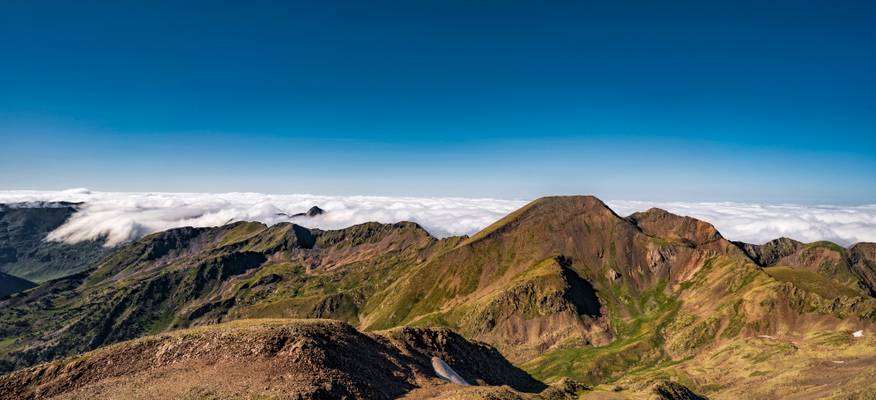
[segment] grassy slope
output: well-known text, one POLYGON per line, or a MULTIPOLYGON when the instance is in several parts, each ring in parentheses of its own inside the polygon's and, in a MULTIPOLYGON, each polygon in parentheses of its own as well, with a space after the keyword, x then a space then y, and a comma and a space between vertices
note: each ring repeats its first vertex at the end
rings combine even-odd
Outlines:
POLYGON ((661 330, 671 321, 678 309, 677 301, 663 294, 662 287, 643 297, 653 302, 654 308, 644 313, 637 314, 628 320, 616 320, 615 326, 620 325, 624 327, 616 332, 617 338, 606 346, 578 346, 574 344, 555 350, 533 359, 523 364, 525 369, 539 379, 550 382, 563 377, 570 377, 590 385, 611 381, 621 375, 633 372, 637 369, 656 365, 667 359, 660 348, 662 341, 661 330))
POLYGON ((551 381, 563 376, 571 376, 588 383, 618 385, 637 394, 659 379, 672 379, 713 398, 755 397, 760 398, 825 398, 867 392, 873 389, 872 377, 876 375, 876 353, 873 338, 853 339, 849 332, 872 325, 872 318, 862 320, 852 316, 840 321, 829 313, 796 311, 781 294, 784 281, 805 291, 820 291, 827 299, 860 298, 860 294, 815 273, 780 271, 794 277, 791 281, 771 278, 777 270, 766 273, 745 262, 719 257, 710 260, 698 274, 670 297, 661 297, 660 306, 635 318, 628 331, 619 334, 616 341, 606 346, 585 348, 571 347, 551 352, 524 364, 524 368, 540 379, 551 381))
POLYGON ((827 299, 834 299, 842 296, 853 297, 861 295, 857 291, 815 272, 808 271, 790 267, 779 266, 764 268, 765 272, 778 281, 785 282, 789 282, 802 289, 816 294, 827 299))

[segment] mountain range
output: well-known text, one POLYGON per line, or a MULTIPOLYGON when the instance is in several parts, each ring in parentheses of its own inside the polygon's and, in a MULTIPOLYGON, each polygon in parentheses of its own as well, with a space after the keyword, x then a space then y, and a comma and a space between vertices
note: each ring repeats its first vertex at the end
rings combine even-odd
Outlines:
MULTIPOLYGON (((539 198, 470 237, 435 238, 414 222, 367 223, 336 230, 311 229, 291 223, 236 222, 216 227, 171 229, 108 249, 99 240, 72 245, 44 239, 76 212, 76 203, 0 207, 0 307, 0 379, 0 398, 253 398, 632 398, 692 399, 701 398, 869 398, 876 390, 876 342, 873 337, 876 314, 876 243, 858 243, 847 248, 828 242, 802 243, 784 237, 760 245, 729 241, 707 222, 654 209, 621 217, 594 196, 564 196, 539 198), (441 377, 444 364, 471 386, 451 383, 441 377)), ((326 212, 315 206, 303 216, 326 212)))

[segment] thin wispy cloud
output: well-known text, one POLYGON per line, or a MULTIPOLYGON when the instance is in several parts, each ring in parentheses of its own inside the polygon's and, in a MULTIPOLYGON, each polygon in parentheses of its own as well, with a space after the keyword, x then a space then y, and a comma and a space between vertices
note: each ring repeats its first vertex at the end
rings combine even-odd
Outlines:
MULTIPOLYGON (((270 225, 281 222, 295 222, 312 228, 335 229, 370 221, 389 223, 401 221, 417 222, 435 236, 442 237, 474 233, 523 205, 527 201, 492 199, 357 196, 326 196, 303 194, 276 195, 255 193, 130 193, 94 192, 82 188, 63 191, 0 191, 0 203, 15 203, 49 201, 82 202, 80 210, 65 224, 50 234, 49 239, 70 243, 105 238, 107 245, 116 245, 154 232, 182 226, 216 226, 236 221, 259 221, 270 225), (310 218, 294 218, 290 216, 305 211, 315 205, 327 210, 325 214, 310 218)), ((622 216, 657 206, 677 214, 690 216, 712 223, 728 239, 759 244, 784 235, 805 242, 829 240, 845 245, 863 241, 876 241, 876 205, 849 206, 845 207, 831 206, 773 205, 741 203, 695 203, 683 202, 661 203, 634 201, 607 201, 608 205, 622 216)))

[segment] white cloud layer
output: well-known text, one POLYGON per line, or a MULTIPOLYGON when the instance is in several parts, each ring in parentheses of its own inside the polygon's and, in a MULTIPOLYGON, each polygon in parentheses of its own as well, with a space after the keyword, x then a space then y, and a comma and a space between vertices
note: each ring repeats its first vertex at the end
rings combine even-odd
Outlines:
POLYGON ((848 245, 858 242, 876 242, 876 204, 856 206, 829 206, 771 205, 725 202, 689 203, 682 202, 654 203, 635 201, 613 201, 607 202, 620 216, 654 207, 661 208, 676 214, 689 216, 712 223, 724 237, 732 240, 760 244, 779 237, 787 237, 804 242, 828 240, 844 245, 848 245))
POLYGON ((0 191, 0 203, 50 201, 84 202, 80 210, 65 224, 50 234, 49 239, 72 243, 106 236, 108 245, 114 245, 151 233, 181 226, 217 226, 236 221, 259 221, 269 225, 289 221, 313 228, 335 229, 370 221, 389 223, 409 220, 418 223, 434 235, 440 237, 467 234, 477 231, 523 205, 526 202, 490 199, 391 197, 365 196, 324 196, 303 194, 275 195, 252 193, 228 193, 216 194, 194 193, 129 193, 93 192, 86 189, 72 189, 64 191, 0 191), (313 217, 292 218, 288 215, 304 212, 314 205, 326 210, 325 214, 313 217))
MULTIPOLYGON (((93 192, 86 189, 73 189, 64 191, 0 191, 0 203, 51 201, 84 202, 80 210, 65 224, 50 234, 50 239, 72 243, 106 236, 108 245, 114 245, 154 232, 182 226, 216 226, 239 220, 259 221, 268 224, 291 221, 313 228, 335 229, 370 221, 389 223, 406 220, 418 223, 435 236, 442 237, 474 233, 523 205, 526 201, 488 199, 357 196, 324 196, 303 194, 275 195, 252 193, 129 193, 93 192), (312 218, 292 219, 289 215, 305 211, 315 204, 328 212, 312 218)), ((829 240, 845 245, 861 241, 876 241, 876 204, 844 207, 830 206, 772 205, 736 203, 657 203, 634 201, 607 201, 608 205, 622 216, 653 207, 660 207, 677 214, 690 216, 712 223, 728 239, 759 244, 784 235, 805 242, 829 240)))

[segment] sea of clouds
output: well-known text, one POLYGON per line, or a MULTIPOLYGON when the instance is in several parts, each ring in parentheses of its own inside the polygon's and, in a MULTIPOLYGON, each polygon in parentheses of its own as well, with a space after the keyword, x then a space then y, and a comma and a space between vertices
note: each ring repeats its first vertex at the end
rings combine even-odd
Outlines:
MULTIPOLYGON (((415 221, 437 237, 474 233, 523 205, 527 201, 494 199, 362 196, 327 196, 304 194, 277 195, 253 193, 133 193, 97 192, 81 188, 62 191, 0 191, 0 203, 81 202, 80 210, 63 225, 49 235, 49 239, 71 243, 102 238, 111 246, 154 232, 182 226, 216 226, 236 221, 259 221, 270 225, 281 222, 295 222, 312 228, 335 229, 370 221, 389 223, 401 221, 415 221), (315 205, 328 211, 318 217, 290 217, 315 205)), ((861 241, 876 241, 876 205, 844 206, 771 205, 738 203, 700 203, 682 202, 662 203, 635 201, 606 201, 620 216, 657 207, 710 222, 728 239, 759 244, 784 235, 805 242, 829 240, 845 245, 861 241)))
POLYGON ((859 242, 876 242, 876 204, 853 206, 836 206, 826 205, 810 206, 789 204, 779 205, 726 202, 666 202, 662 203, 633 201, 609 201, 609 206, 621 215, 627 215, 634 212, 654 207, 662 208, 676 214, 689 216, 712 223, 725 238, 736 241, 759 244, 781 237, 787 237, 803 242, 827 240, 847 246, 859 242))

